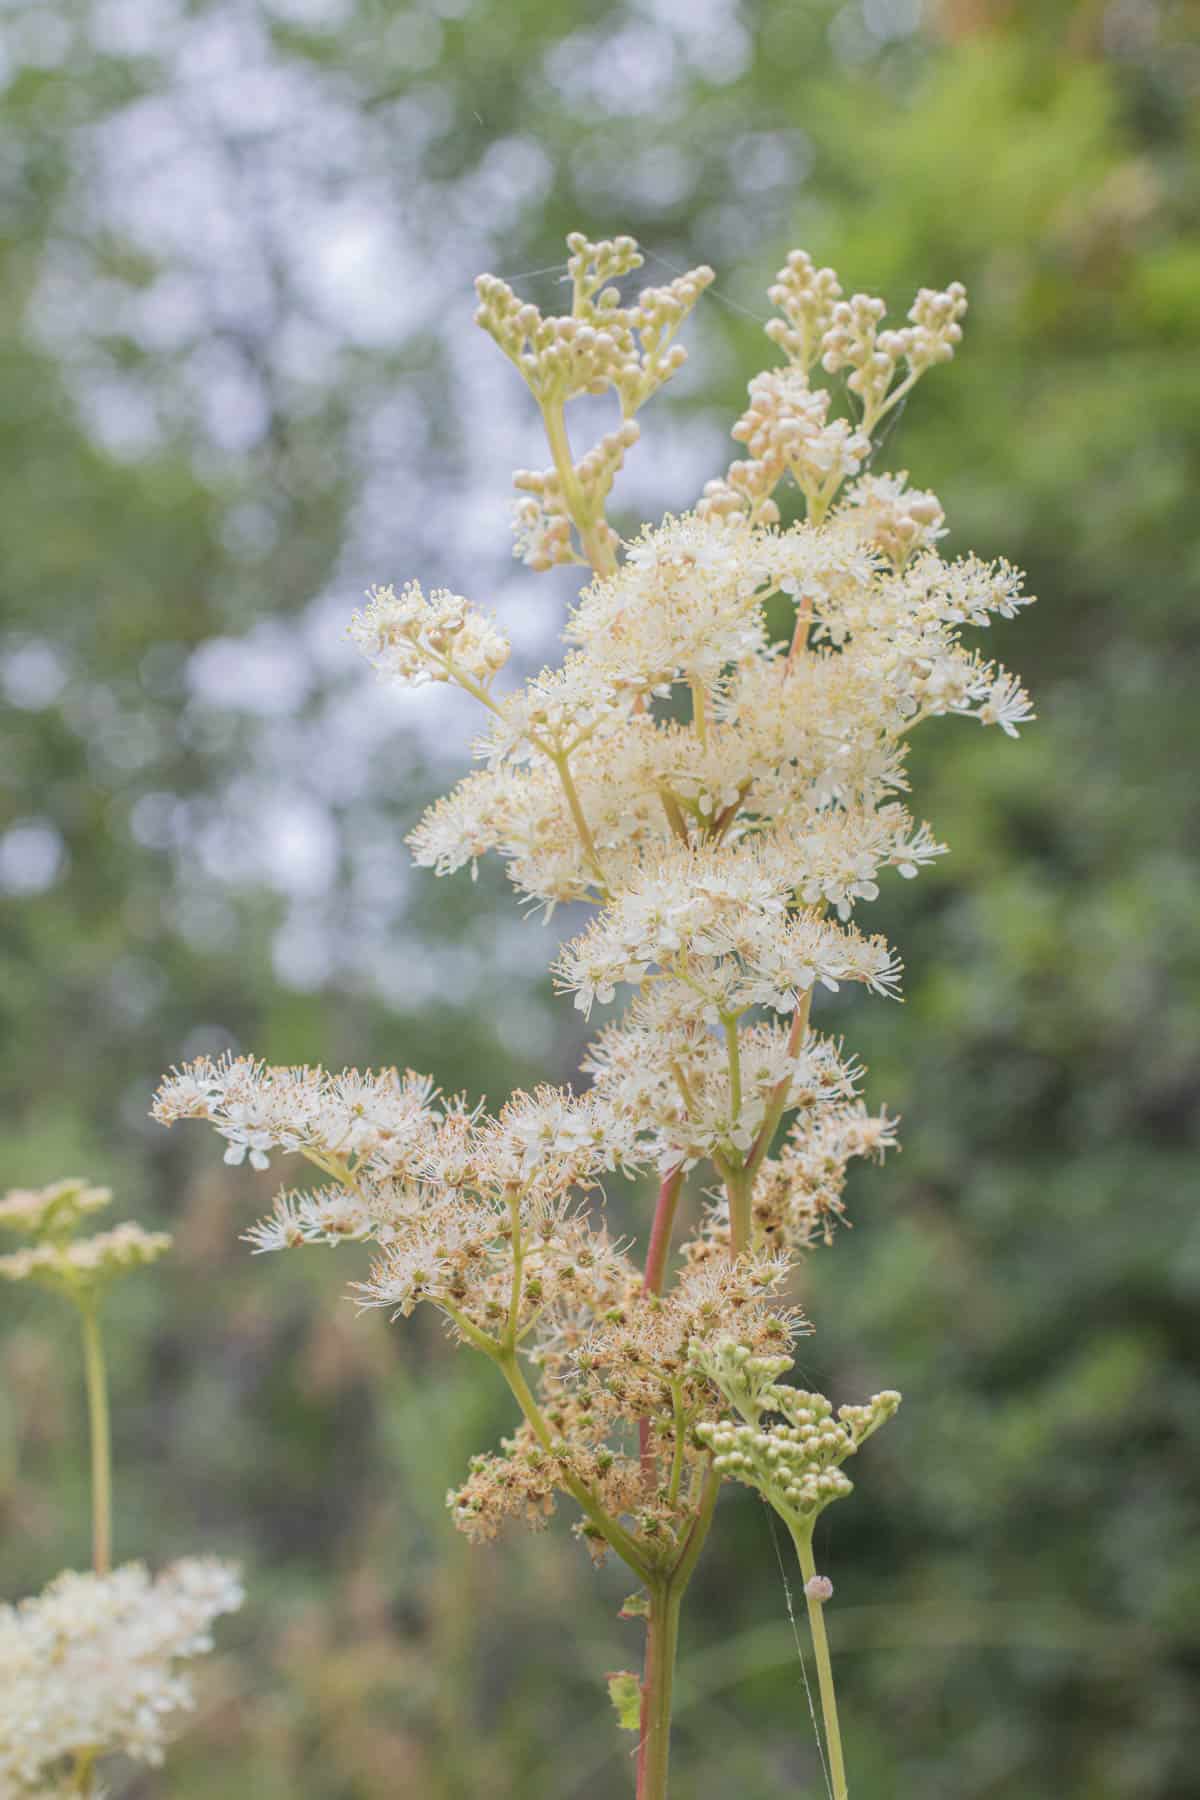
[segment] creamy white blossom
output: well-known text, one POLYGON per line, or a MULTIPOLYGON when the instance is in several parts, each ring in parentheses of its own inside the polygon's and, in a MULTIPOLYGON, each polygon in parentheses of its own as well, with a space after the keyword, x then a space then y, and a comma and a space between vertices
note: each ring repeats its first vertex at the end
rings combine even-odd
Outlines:
POLYGON ((212 1648, 211 1627, 217 1616, 237 1610, 245 1597, 235 1568, 214 1558, 184 1558, 153 1577, 137 1562, 103 1575, 68 1571, 59 1575, 40 1595, 0 1609, 0 1795, 6 1800, 43 1794, 58 1778, 63 1761, 77 1753, 122 1754, 148 1764, 159 1764, 179 1715, 192 1707, 192 1691, 182 1663, 212 1648))

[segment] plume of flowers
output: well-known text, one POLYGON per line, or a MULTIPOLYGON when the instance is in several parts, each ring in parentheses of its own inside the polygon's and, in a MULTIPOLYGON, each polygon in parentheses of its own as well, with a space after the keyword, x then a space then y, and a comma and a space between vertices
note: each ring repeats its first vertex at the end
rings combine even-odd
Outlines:
POLYGON ((327 1178, 315 1191, 285 1189, 250 1239, 256 1251, 365 1238, 376 1248, 359 1300, 402 1316, 431 1303, 459 1342, 491 1358, 510 1385, 522 1421, 496 1454, 477 1457, 449 1505, 461 1529, 487 1539, 512 1515, 540 1526, 565 1494, 592 1554, 615 1551, 643 1582, 649 1633, 645 1678, 614 1676, 623 1717, 637 1715, 641 1800, 665 1795, 673 1617, 707 1535, 722 1480, 749 1481, 789 1521, 805 1573, 836 1794, 846 1793, 821 1609, 828 1597, 811 1564, 811 1519, 848 1486, 840 1465, 896 1407, 891 1393, 841 1413, 779 1381, 802 1321, 786 1297, 796 1258, 834 1238, 851 1161, 882 1158, 896 1143, 896 1121, 863 1103, 860 1065, 810 1024, 814 997, 852 983, 886 999, 899 994, 900 956, 864 919, 889 869, 911 880, 946 848, 906 805, 908 740, 929 719, 965 717, 1014 737, 1033 712, 1020 682, 968 637, 1029 604, 1009 564, 941 556, 945 517, 937 496, 872 468, 876 430, 928 371, 956 354, 967 302, 961 285, 919 291, 903 326, 888 329, 882 299, 843 292, 836 274, 795 250, 769 290, 778 312, 766 335, 785 360, 757 374, 733 434, 747 452, 686 511, 621 539, 604 508, 638 430, 633 416, 683 361, 675 334, 713 276, 703 267, 625 300, 618 284, 642 262, 633 239, 568 239, 571 311, 547 317, 495 276, 480 276, 478 320, 518 370, 542 414, 552 466, 517 472, 517 551, 532 569, 577 562, 590 572, 566 622, 564 661, 502 691, 496 680, 509 651, 500 629, 448 591, 373 589, 350 634, 389 680, 455 682, 481 705, 478 767, 426 813, 410 839, 417 862, 445 876, 495 851, 521 896, 544 909, 581 902, 590 915, 553 961, 557 985, 583 1013, 629 1001, 600 1027, 582 1065, 591 1087, 514 1095, 495 1115, 439 1095, 431 1079, 202 1059, 169 1076, 154 1103, 157 1118, 205 1117, 226 1142, 226 1161, 265 1169, 273 1152, 303 1156, 327 1178), (600 1210, 604 1181, 645 1171, 660 1184, 643 1262, 607 1236, 600 1210), (577 396, 613 395, 620 420, 578 458, 565 419, 577 396), (667 1280, 680 1191, 693 1170, 710 1181, 674 1287, 667 1280))

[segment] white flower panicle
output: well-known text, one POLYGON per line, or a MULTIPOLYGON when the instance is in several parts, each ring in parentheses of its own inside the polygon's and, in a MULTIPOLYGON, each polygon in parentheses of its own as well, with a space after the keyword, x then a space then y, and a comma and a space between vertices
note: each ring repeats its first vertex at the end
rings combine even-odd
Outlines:
POLYGON ((244 1597, 236 1569, 213 1558, 184 1558, 152 1578, 141 1564, 131 1563, 105 1575, 67 1571, 57 1577, 42 1594, 13 1606, 0 1606, 0 1796, 13 1800, 52 1791, 64 1760, 76 1755, 120 1753, 143 1763, 160 1764, 176 1717, 193 1705, 190 1685, 181 1664, 211 1648, 210 1627, 217 1616, 238 1610, 244 1597))
POLYGON ((1013 735, 1034 715, 1020 682, 969 640, 1030 603, 1011 565, 939 554, 947 523, 938 496, 871 468, 877 426, 962 339, 963 289, 921 289, 900 329, 887 329, 883 301, 843 291, 836 274, 794 251, 770 291, 779 313, 766 332, 785 360, 755 377, 734 435, 747 453, 688 510, 621 540, 605 516, 606 497, 639 432, 632 416, 683 360, 675 334, 713 275, 704 267, 624 302, 616 284, 642 262, 632 238, 594 242, 570 238, 571 312, 547 317, 495 276, 480 277, 478 319, 520 371, 543 415, 551 466, 517 472, 517 551, 534 570, 574 562, 591 571, 566 623, 564 660, 498 692, 508 646, 496 628, 447 590, 375 589, 350 630, 371 662, 403 682, 454 681, 485 709, 476 769, 427 812, 409 840, 418 863, 448 875, 495 851, 526 901, 589 909, 552 965, 557 985, 584 1014, 629 989, 627 1011, 601 1028, 582 1065, 591 1088, 516 1094, 494 1114, 441 1096, 425 1077, 268 1067, 244 1058, 202 1059, 167 1078, 154 1105, 157 1118, 206 1117, 225 1141, 227 1162, 265 1170, 273 1153, 299 1154, 322 1173, 313 1190, 286 1188, 248 1238, 256 1251, 356 1240, 375 1246, 358 1301, 402 1316, 430 1303, 458 1340, 495 1360, 525 1416, 498 1456, 478 1457, 450 1505, 461 1528, 484 1539, 509 1515, 542 1524, 563 1491, 578 1504, 590 1549, 614 1548, 637 1572, 674 1569, 712 1472, 755 1484, 795 1525, 848 1486, 839 1465, 896 1402, 890 1393, 833 1421, 827 1402, 781 1386, 782 1356, 802 1322, 785 1302, 789 1268, 843 1221, 848 1168, 896 1146, 896 1120, 863 1102, 859 1064, 809 1023, 814 1000, 849 983, 895 997, 902 969, 897 951, 861 923, 890 870, 911 879, 946 850, 906 803, 908 742, 918 724, 958 715, 1013 735), (602 1183, 646 1169, 658 1176, 659 1200, 643 1269, 601 1223, 602 1183), (577 396, 608 394, 619 416, 582 456, 571 450, 565 410, 577 396), (689 1170, 709 1184, 668 1286, 674 1208, 689 1170), (803 516, 781 522, 789 487, 803 516))

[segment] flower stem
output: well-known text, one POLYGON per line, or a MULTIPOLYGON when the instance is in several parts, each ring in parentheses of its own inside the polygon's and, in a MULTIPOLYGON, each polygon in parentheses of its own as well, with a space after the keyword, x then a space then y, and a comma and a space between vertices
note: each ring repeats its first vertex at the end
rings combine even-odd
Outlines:
POLYGON ((798 1557, 805 1586, 806 1603, 817 1668, 832 1791, 832 1800, 847 1800, 847 1788, 831 1660, 824 1620, 823 1602, 809 1591, 809 1584, 817 1574, 812 1546, 813 1525, 811 1521, 807 1525, 789 1526, 798 1557))
POLYGON ((96 1574, 107 1574, 111 1568, 112 1503, 111 1498, 111 1439, 105 1362, 95 1301, 89 1298, 79 1302, 82 1329, 91 1454, 93 1565, 96 1574))
POLYGON ((666 1800, 669 1763, 672 1695, 682 1589, 669 1579, 652 1582, 649 1590, 650 1612, 647 1629, 637 1773, 637 1800, 666 1800))
POLYGON ((595 573, 606 577, 616 572, 616 557, 605 531, 602 511, 598 519, 587 504, 575 467, 565 423, 563 403, 560 399, 554 402, 543 402, 541 408, 547 439, 570 516, 577 529, 583 550, 595 573))
POLYGON ((577 789, 570 771, 567 756, 561 753, 551 753, 551 760, 555 767, 575 826, 589 863, 601 889, 607 891, 607 885, 593 836, 584 813, 577 789))
MULTIPOLYGON (((792 1079, 786 1075, 775 1087, 767 1107, 765 1118, 747 1159, 747 1167, 753 1176, 770 1149, 771 1144, 784 1112, 792 1079)), ((795 1056, 803 1044, 810 1020, 813 990, 811 985, 799 999, 795 1008, 787 1045, 788 1056, 795 1056)))
POLYGON ((748 1166, 727 1166, 722 1170, 729 1205, 730 1223, 731 1251, 735 1257, 747 1253, 751 1246, 751 1199, 755 1172, 748 1166))
MULTIPOLYGON (((684 1172, 681 1165, 665 1176, 661 1184, 655 1211, 643 1280, 643 1294, 660 1294, 663 1286, 673 1224, 684 1172)), ((657 1457, 653 1447, 650 1420, 644 1417, 639 1422, 639 1450, 644 1482, 649 1492, 653 1492, 657 1482, 657 1457)))
POLYGON ((722 1014, 722 1021, 726 1044, 729 1072, 731 1104, 731 1123, 735 1128, 739 1120, 742 1106, 742 1090, 738 1017, 722 1014))
POLYGON ((643 1280, 643 1292, 659 1294, 662 1290, 674 1219, 685 1169, 680 1165, 668 1173, 661 1183, 655 1211, 643 1280))
POLYGON ((73 1791, 82 1796, 89 1796, 93 1794, 93 1773, 96 1756, 95 1750, 80 1750, 75 1753, 72 1787, 73 1791))

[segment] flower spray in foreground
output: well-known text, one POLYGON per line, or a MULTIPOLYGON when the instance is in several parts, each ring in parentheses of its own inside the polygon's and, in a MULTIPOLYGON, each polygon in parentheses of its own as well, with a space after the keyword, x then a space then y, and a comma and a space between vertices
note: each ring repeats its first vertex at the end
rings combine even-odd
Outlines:
POLYGON ((99 1795, 95 1769, 110 1753, 159 1764, 177 1714, 192 1703, 182 1663, 211 1647, 210 1626, 218 1615, 238 1609, 244 1597, 235 1570, 214 1558, 184 1558, 152 1578, 140 1562, 112 1568, 113 1515, 108 1393, 100 1324, 101 1299, 123 1275, 154 1262, 169 1248, 170 1238, 129 1223, 84 1238, 76 1235, 81 1224, 110 1203, 110 1191, 68 1178, 41 1190, 12 1190, 0 1202, 0 1227, 33 1239, 32 1243, 0 1258, 0 1278, 32 1281, 72 1303, 81 1325, 91 1450, 93 1570, 61 1572, 39 1596, 0 1609, 0 1800, 24 1800, 24 1796, 99 1795))
POLYGON ((796 1262, 833 1238, 850 1160, 881 1159, 895 1141, 894 1121, 862 1103, 860 1064, 814 1022, 814 996, 854 982, 885 998, 897 995, 902 967, 893 947, 858 923, 889 868, 910 879, 944 849, 905 805, 908 736, 927 719, 953 713, 1014 735, 1031 710, 1018 681, 961 639, 1027 604, 1013 568, 938 554, 945 521, 936 496, 867 469, 875 432, 928 369, 954 355, 967 302, 961 287, 920 291, 902 328, 885 329, 882 300, 843 296, 836 275, 794 251, 769 293, 779 312, 766 332, 785 360, 756 377, 734 435, 748 451, 687 512, 622 543, 605 515, 611 485, 640 434, 635 415, 684 360, 675 336, 713 276, 703 267, 625 303, 616 284, 642 262, 633 239, 594 243, 570 237, 571 312, 548 318, 495 277, 480 277, 478 318, 525 381, 544 421, 551 466, 516 472, 516 551, 531 569, 577 564, 584 584, 565 626, 566 659, 515 689, 501 683, 509 645, 497 624, 454 592, 374 589, 350 633, 383 675, 399 684, 455 683, 480 705, 479 768, 427 814, 410 839, 418 862, 446 876, 497 852, 520 895, 547 910, 567 901, 591 908, 590 922, 555 960, 556 983, 583 1013, 622 998, 625 1010, 600 1028, 582 1066, 588 1086, 514 1094, 494 1116, 421 1075, 268 1067, 248 1059, 199 1060, 164 1081, 156 1116, 207 1118, 227 1142, 226 1161, 266 1166, 274 1150, 306 1159, 320 1184, 284 1191, 249 1240, 261 1251, 359 1238, 377 1249, 359 1298, 401 1317, 430 1304, 458 1343, 494 1364, 520 1411, 511 1437, 475 1459, 449 1506, 468 1536, 490 1540, 510 1516, 540 1526, 564 1496, 588 1551, 622 1558, 639 1585, 625 1610, 646 1620, 644 1670, 611 1680, 619 1720, 637 1732, 639 1800, 667 1793, 672 1681, 682 1602, 727 1480, 752 1485, 787 1525, 805 1582, 835 1800, 848 1792, 823 1610, 833 1588, 813 1562, 813 1523, 850 1485, 842 1465, 900 1404, 892 1391, 840 1409, 787 1383, 793 1340, 809 1327, 787 1298, 796 1262), (606 1180, 651 1171, 658 1201, 636 1246, 612 1241, 600 1205, 606 1180), (580 395, 611 395, 615 425, 582 455, 571 447, 566 411, 580 395), (672 1243, 684 1182, 705 1198, 692 1238, 672 1243), (803 509, 784 529, 777 498, 786 487, 803 509), (845 376, 847 417, 820 375, 845 376))

